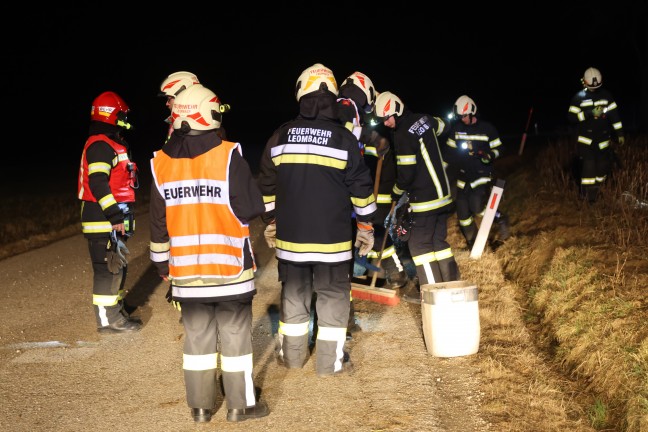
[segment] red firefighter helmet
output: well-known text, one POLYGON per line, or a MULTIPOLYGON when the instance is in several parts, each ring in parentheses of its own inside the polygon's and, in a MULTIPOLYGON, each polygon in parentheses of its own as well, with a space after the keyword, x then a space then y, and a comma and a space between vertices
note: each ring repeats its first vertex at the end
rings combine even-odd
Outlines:
POLYGON ((128 106, 122 98, 117 94, 108 90, 96 97, 92 104, 91 115, 91 120, 98 121, 121 127, 125 129, 129 129, 132 127, 127 121, 127 116, 130 110, 128 106))

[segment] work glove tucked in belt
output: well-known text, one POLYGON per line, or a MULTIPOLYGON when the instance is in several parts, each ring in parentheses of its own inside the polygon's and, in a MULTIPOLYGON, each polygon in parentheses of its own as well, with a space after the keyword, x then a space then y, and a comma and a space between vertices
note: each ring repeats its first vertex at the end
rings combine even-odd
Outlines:
POLYGON ((477 156, 483 164, 488 164, 492 161, 492 157, 491 154, 482 150, 478 150, 475 154, 476 158, 477 156))
POLYGON ((128 263, 128 257, 130 253, 124 242, 120 239, 118 239, 115 231, 113 231, 107 246, 108 250, 106 256, 108 270, 113 274, 118 274, 128 263))
POLYGON ((267 244, 269 248, 275 248, 276 244, 276 225, 274 221, 272 223, 268 224, 264 232, 265 239, 267 244))
POLYGON ((172 290, 172 286, 170 285, 165 297, 168 303, 170 303, 176 310, 181 311, 181 303, 173 299, 172 290))
POLYGON ((372 249, 374 244, 374 229, 370 223, 361 222, 357 222, 357 231, 356 238, 354 246, 358 249, 358 255, 363 256, 367 255, 372 249))

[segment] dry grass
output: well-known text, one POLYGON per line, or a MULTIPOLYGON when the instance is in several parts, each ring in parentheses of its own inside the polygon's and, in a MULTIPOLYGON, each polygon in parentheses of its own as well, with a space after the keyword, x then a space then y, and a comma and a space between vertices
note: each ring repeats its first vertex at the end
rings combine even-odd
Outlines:
MULTIPOLYGON (((0 212, 0 260, 40 247, 81 232, 80 213, 80 203, 76 196, 76 184, 69 182, 62 187, 60 179, 53 178, 48 182, 43 182, 40 178, 36 178, 34 184, 30 184, 28 179, 21 180, 19 184, 10 186, 11 193, 6 192, 3 198, 4 207, 7 211, 0 212)), ((143 182, 137 192, 137 205, 136 209, 147 210, 149 195, 149 184, 143 182)))
MULTIPOLYGON (((526 325, 528 311, 522 307, 519 299, 522 288, 514 282, 505 279, 501 269, 501 255, 499 251, 487 252, 478 260, 470 259, 468 251, 455 251, 456 256, 461 268, 462 278, 478 283, 479 291, 481 338, 478 364, 482 372, 481 378, 486 394, 482 402, 483 416, 500 431, 592 431, 591 427, 583 419, 587 418, 583 405, 574 401, 578 386, 553 368, 549 357, 535 344, 532 333, 526 325)), ((459 235, 453 227, 449 240, 454 243, 460 241, 459 235)))
POLYGON ((577 186, 572 171, 573 149, 568 140, 551 141, 535 158, 535 170, 518 171, 506 182, 521 185, 534 193, 525 195, 515 186, 512 193, 504 197, 519 237, 496 251, 506 275, 519 284, 515 296, 520 300, 536 346, 546 354, 552 369, 561 373, 576 384, 576 398, 591 426, 599 430, 648 431, 648 330, 645 325, 647 303, 643 292, 648 283, 646 255, 648 244, 648 197, 648 142, 644 139, 631 139, 617 152, 621 163, 602 190, 600 199, 592 205, 579 201, 577 186))
POLYGON ((38 187, 15 194, 7 194, 3 199, 6 211, 0 212, 0 260, 28 250, 43 246, 55 240, 76 234, 80 231, 80 207, 73 191, 62 192, 47 188, 38 187))

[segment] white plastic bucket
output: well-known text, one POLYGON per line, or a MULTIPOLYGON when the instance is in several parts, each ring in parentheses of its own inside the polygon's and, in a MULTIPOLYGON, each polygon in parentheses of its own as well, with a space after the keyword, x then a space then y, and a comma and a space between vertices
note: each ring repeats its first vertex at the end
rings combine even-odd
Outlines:
POLYGON ((423 331, 426 347, 429 353, 437 357, 452 357, 470 355, 478 352, 480 337, 480 327, 477 286, 467 281, 453 281, 440 283, 421 285, 423 331))

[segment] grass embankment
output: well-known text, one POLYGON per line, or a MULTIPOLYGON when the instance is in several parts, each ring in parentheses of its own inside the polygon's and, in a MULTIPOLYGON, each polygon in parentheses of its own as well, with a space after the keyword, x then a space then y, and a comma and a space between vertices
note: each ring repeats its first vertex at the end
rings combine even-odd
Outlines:
POLYGON ((590 425, 599 430, 648 431, 648 335, 645 288, 648 284, 648 217, 648 139, 631 139, 616 151, 620 162, 604 187, 597 202, 591 205, 578 199, 578 188, 572 174, 573 148, 568 140, 552 141, 534 157, 533 169, 517 170, 508 180, 504 200, 517 237, 496 251, 508 279, 515 281, 519 288, 517 293, 529 327, 534 329, 536 342, 565 376, 580 383, 586 394, 576 395, 585 400, 590 425))
MULTIPOLYGON (((63 178, 59 173, 39 172, 36 178, 18 178, 13 176, 7 181, 3 198, 4 211, 0 212, 0 260, 37 248, 45 246, 55 241, 81 233, 80 212, 80 202, 77 198, 77 187, 74 167, 71 167, 63 178)), ((148 211, 150 184, 150 175, 143 173, 140 177, 140 186, 136 193, 136 214, 148 211)))

